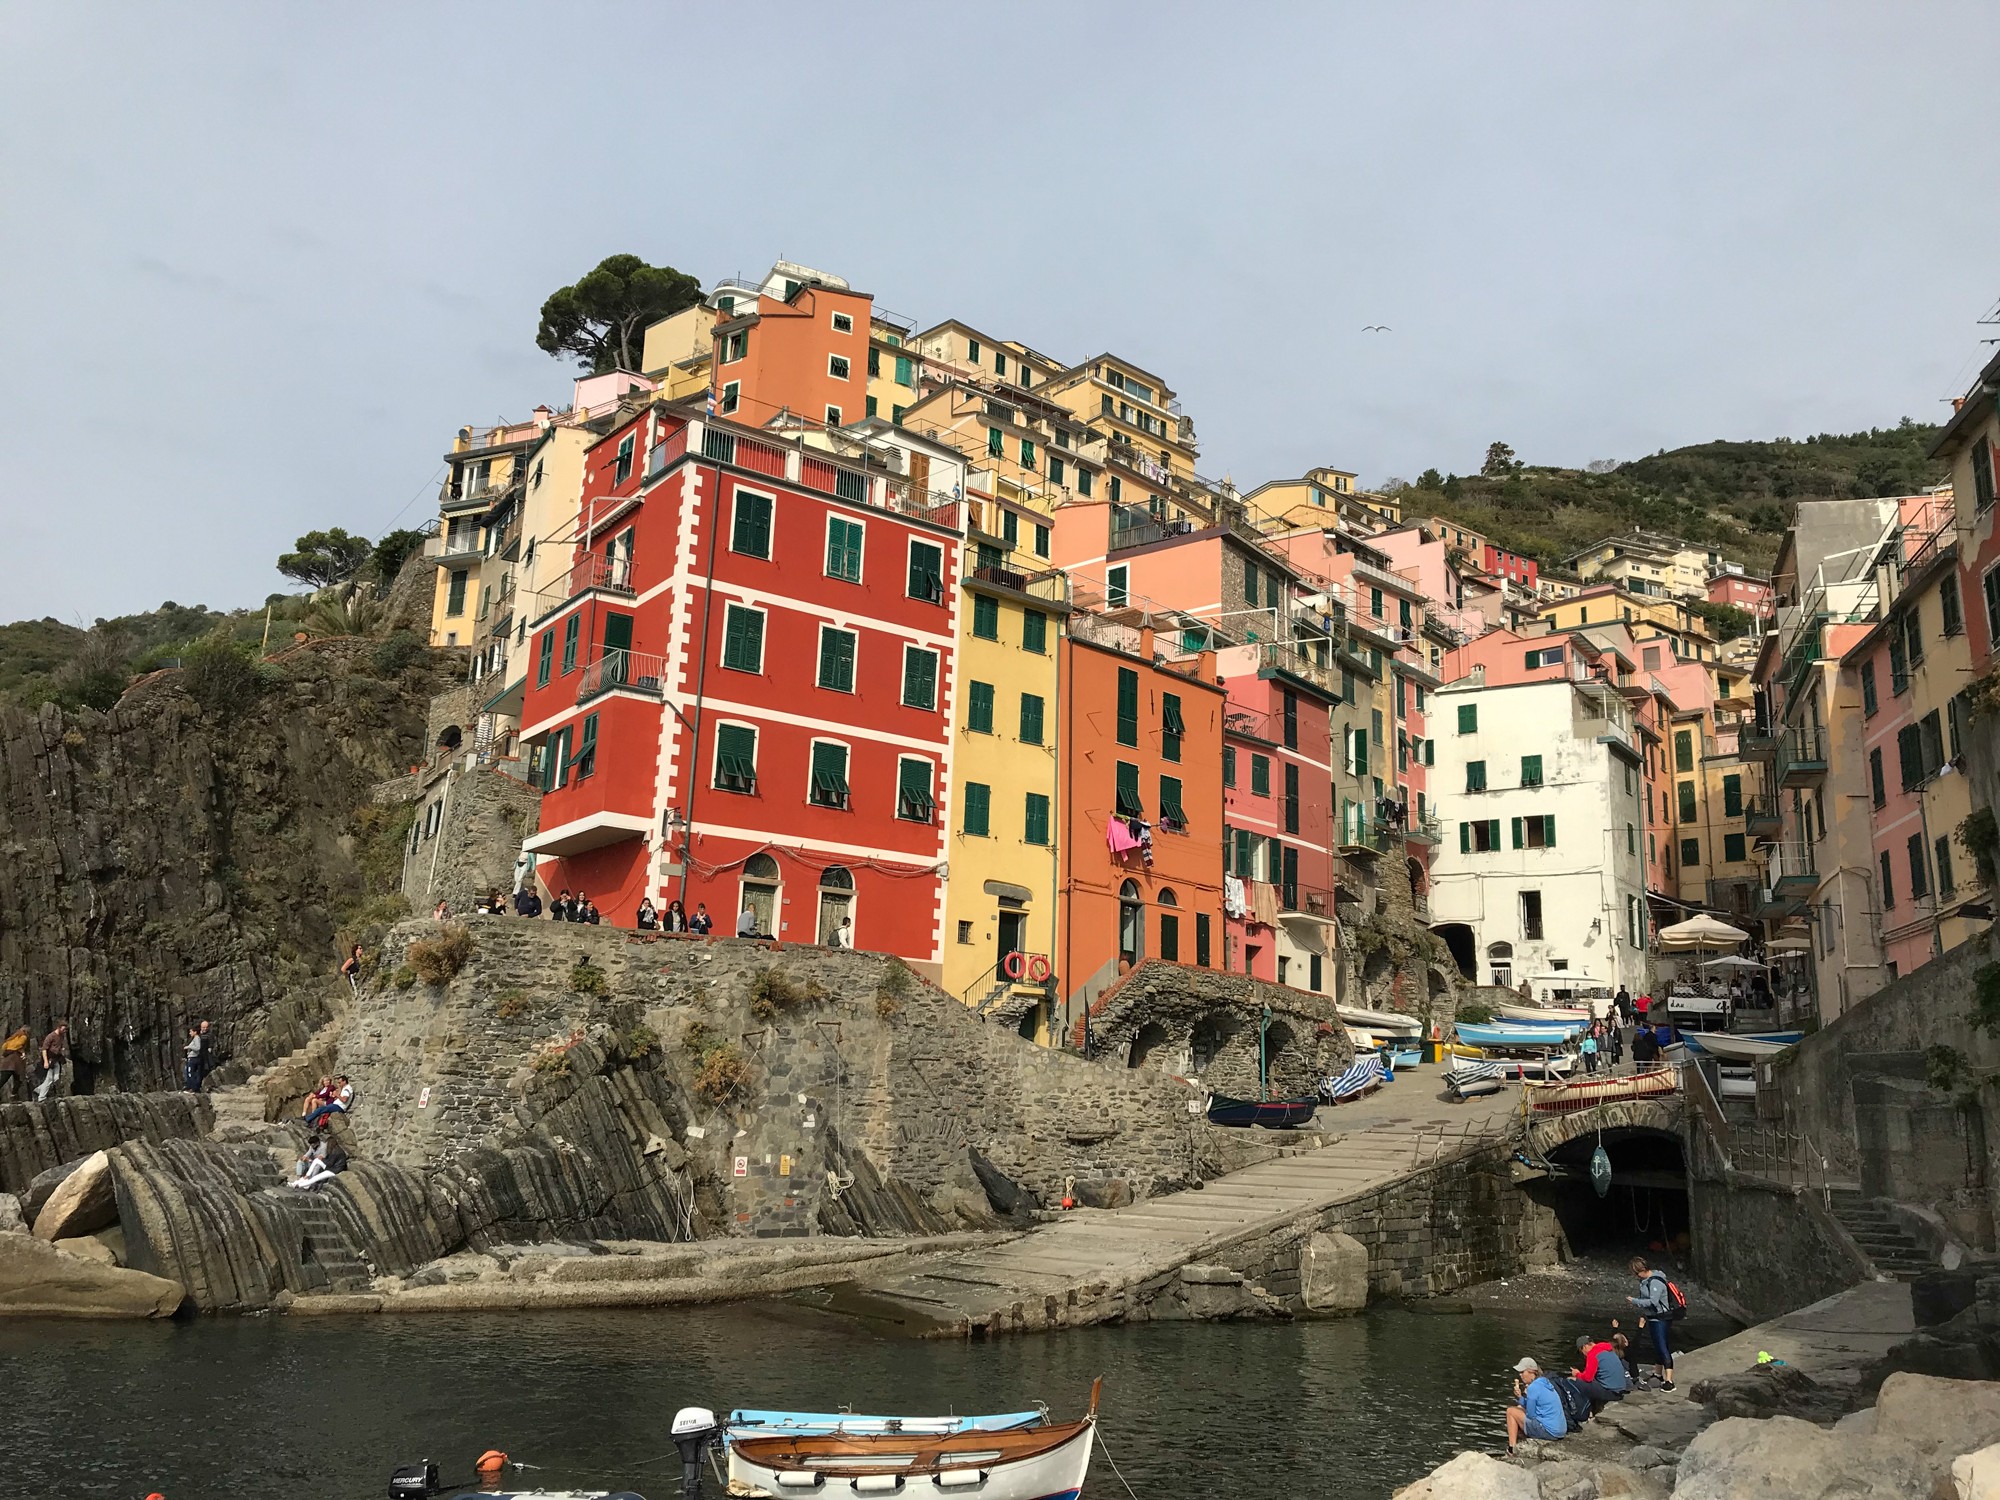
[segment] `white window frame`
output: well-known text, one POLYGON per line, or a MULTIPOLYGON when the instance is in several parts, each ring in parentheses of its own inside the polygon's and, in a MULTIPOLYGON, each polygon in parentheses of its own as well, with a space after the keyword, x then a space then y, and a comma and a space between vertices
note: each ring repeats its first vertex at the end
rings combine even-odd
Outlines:
POLYGON ((736 671, 745 675, 764 676, 768 647, 768 609, 736 600, 726 600, 725 606, 724 628, 718 654, 718 668, 728 671, 736 671), (731 611, 742 611, 760 616, 759 649, 758 665, 754 671, 731 666, 726 661, 729 638, 729 620, 731 611))
POLYGON ((810 738, 805 773, 805 801, 808 806, 829 811, 852 812, 854 749, 851 742, 833 737, 816 735, 810 738), (813 756, 815 748, 821 744, 836 745, 845 752, 845 777, 848 787, 848 805, 844 807, 815 801, 813 797, 813 756))
POLYGON ((830 316, 832 330, 836 333, 851 334, 854 330, 854 320, 850 313, 839 311, 833 311, 830 316))
POLYGON ((905 641, 899 682, 898 706, 912 708, 922 712, 938 712, 941 689, 941 660, 942 654, 939 650, 905 641), (933 699, 931 704, 925 707, 910 703, 907 697, 908 669, 912 652, 921 653, 930 657, 932 662, 933 699))
POLYGON ((729 381, 723 386, 720 400, 718 404, 718 415, 732 415, 740 408, 740 381, 729 381))
POLYGON ((745 486, 739 483, 732 490, 729 522, 730 544, 728 550, 731 554, 768 562, 774 560, 778 517, 777 494, 745 486), (734 537, 736 529, 737 512, 741 499, 747 494, 765 500, 769 503, 770 523, 766 554, 756 554, 740 552, 734 548, 734 537))
POLYGON ((859 650, 860 630, 821 621, 818 627, 818 638, 814 666, 815 688, 855 695, 859 692, 859 650), (852 637, 854 641, 854 683, 845 689, 831 686, 820 680, 819 674, 824 652, 824 637, 829 632, 839 633, 852 637))
POLYGON ((893 815, 896 820, 926 823, 936 826, 943 815, 937 794, 939 764, 929 757, 913 754, 902 754, 898 756, 895 784, 895 801, 893 815), (901 812, 902 768, 909 761, 925 766, 926 774, 925 790, 933 805, 931 818, 927 820, 905 818, 901 812))
POLYGON ((867 550, 866 541, 866 523, 856 517, 836 512, 830 512, 827 517, 827 525, 822 548, 822 575, 832 581, 861 585, 865 583, 867 550), (833 575, 828 568, 831 549, 831 532, 833 523, 837 520, 849 525, 858 526, 862 532, 861 567, 859 576, 851 580, 841 575, 833 575))
POLYGON ((761 773, 758 764, 761 757, 762 743, 761 727, 753 722, 741 719, 726 718, 717 720, 711 742, 709 790, 728 791, 734 795, 755 795, 761 782, 761 773), (719 743, 722 730, 731 727, 746 729, 753 734, 753 749, 752 758, 753 782, 751 791, 746 793, 735 788, 722 786, 719 781, 719 743))
POLYGON ((1117 564, 1106 569, 1106 608, 1124 608, 1129 606, 1130 595, 1129 576, 1129 564, 1117 564), (1114 594, 1123 596, 1114 602, 1114 594))
POLYGON ((837 428, 845 426, 842 407, 828 405, 825 409, 825 420, 824 425, 828 428, 837 428))
POLYGON ((748 329, 741 329, 730 332, 724 336, 723 356, 720 362, 725 365, 742 361, 747 355, 748 329))
POLYGON ((848 356, 837 354, 828 354, 828 372, 830 378, 848 382, 851 377, 851 361, 848 356))

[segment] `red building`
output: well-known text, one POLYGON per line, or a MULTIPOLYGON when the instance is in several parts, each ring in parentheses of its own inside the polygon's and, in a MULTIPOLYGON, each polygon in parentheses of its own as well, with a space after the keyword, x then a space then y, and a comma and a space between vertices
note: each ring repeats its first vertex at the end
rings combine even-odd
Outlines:
POLYGON ((1537 586, 1539 568, 1537 561, 1498 548, 1489 542, 1482 544, 1478 561, 1483 571, 1494 576, 1508 579, 1525 588, 1532 590, 1537 586))
POLYGON ((1734 606, 1759 619, 1767 619, 1774 612, 1774 599, 1769 581, 1737 573, 1722 572, 1708 580, 1706 596, 1710 603, 1734 606))
POLYGON ((630 926, 637 901, 705 903, 717 933, 733 933, 747 905, 763 934, 812 943, 851 918, 855 944, 929 966, 940 956, 954 646, 962 524, 957 504, 934 506, 881 466, 661 404, 626 418, 587 454, 577 559, 566 584, 535 602, 522 726, 543 800, 539 832, 526 843, 545 889, 587 892, 611 923, 630 926))

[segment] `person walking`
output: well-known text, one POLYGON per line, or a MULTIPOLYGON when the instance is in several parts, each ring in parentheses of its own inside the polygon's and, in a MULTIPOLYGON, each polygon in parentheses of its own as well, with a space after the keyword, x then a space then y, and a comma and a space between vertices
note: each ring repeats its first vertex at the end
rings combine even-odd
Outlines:
POLYGON ((1609 1053, 1610 1071, 1615 1071, 1622 1062, 1624 1050, 1623 1028, 1614 1020, 1609 1029, 1609 1053))
POLYGON ((183 1092, 199 1092, 201 1041, 199 1027, 190 1025, 184 1046, 183 1077, 183 1092))
POLYGON ((198 1027, 198 1037, 200 1048, 197 1058, 198 1071, 195 1088, 199 1092, 202 1083, 219 1063, 218 1039, 211 1029, 211 1022, 202 1019, 198 1027))
POLYGON ((348 981, 353 992, 358 995, 360 974, 364 966, 364 952, 361 943, 355 943, 347 959, 341 965, 340 972, 348 981))
POLYGON ((36 1102, 44 1102, 61 1085, 69 1058, 69 1028, 66 1020, 61 1020, 43 1039, 40 1049, 42 1075, 34 1095, 36 1102))
POLYGON ((1586 1075, 1595 1075, 1598 1069, 1599 1047, 1597 1029, 1594 1025, 1591 1029, 1584 1033, 1580 1045, 1580 1049, 1586 1075))
POLYGON ((1627 1301, 1642 1313, 1641 1327, 1648 1332, 1660 1367, 1661 1390, 1674 1391, 1671 1344, 1671 1321, 1677 1314, 1676 1298, 1665 1275, 1651 1268, 1644 1258, 1634 1256, 1627 1267, 1640 1282, 1639 1295, 1628 1296, 1627 1301))
POLYGON ((1614 1005, 1620 1024, 1629 1024, 1631 1018, 1633 1002, 1629 990, 1621 984, 1614 997, 1614 1005))
POLYGON ((8 1097, 10 1091, 23 1095, 28 1092, 27 1059, 30 1038, 28 1028, 24 1025, 17 1028, 0 1043, 0 1098, 8 1097))

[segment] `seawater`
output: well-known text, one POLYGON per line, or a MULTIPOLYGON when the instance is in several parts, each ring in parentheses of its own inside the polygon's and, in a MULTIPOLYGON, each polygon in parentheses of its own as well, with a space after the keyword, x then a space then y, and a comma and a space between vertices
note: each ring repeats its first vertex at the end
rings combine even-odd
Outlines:
POLYGON ((493 1446, 534 1467, 514 1477, 521 1488, 628 1487, 653 1500, 679 1494, 668 1428, 674 1410, 689 1405, 921 1413, 1015 1410, 1045 1402, 1059 1418, 1079 1414, 1094 1376, 1104 1375, 1103 1443, 1084 1493, 1093 1500, 1192 1496, 1383 1497, 1464 1446, 1496 1447, 1512 1362, 1529 1352, 1551 1368, 1568 1368, 1579 1319, 1514 1311, 1439 1312, 1387 1304, 1350 1319, 1293 1323, 1135 1325, 969 1344, 909 1341, 788 1303, 645 1311, 192 1320, 157 1324, 12 1321, 0 1326, 0 1495, 186 1500, 373 1500, 396 1465, 431 1457, 449 1479, 469 1479, 474 1456, 493 1446))

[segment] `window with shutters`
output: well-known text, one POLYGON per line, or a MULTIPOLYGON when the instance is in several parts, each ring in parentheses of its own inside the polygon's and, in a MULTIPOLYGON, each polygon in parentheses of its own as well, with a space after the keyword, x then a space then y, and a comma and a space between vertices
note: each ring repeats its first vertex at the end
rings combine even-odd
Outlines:
POLYGON ((1881 808, 1886 804, 1886 784, 1882 749, 1877 747, 1870 750, 1868 758, 1871 798, 1874 807, 1881 808))
MULTIPOLYGON (((544 791, 553 790, 567 785, 571 763, 570 752, 574 736, 573 728, 563 727, 550 737, 544 768, 544 791)), ((442 804, 433 804, 434 810, 442 804)))
POLYGON ((969 682, 967 728, 970 733, 991 735, 994 730, 994 714, 995 690, 992 684, 974 680, 969 682))
POLYGON ((1050 557, 1052 532, 1049 526, 1037 523, 1033 528, 1033 550, 1036 556, 1046 559, 1050 557))
POLYGON ((1093 493, 1094 479, 1093 471, 1079 465, 1076 478, 1076 487, 1080 496, 1088 498, 1093 493))
POLYGON ((1963 632, 1962 604, 1957 575, 1945 574, 1939 583, 1938 594, 1941 616, 1941 633, 1946 637, 1954 637, 1963 632))
POLYGON ((1024 650, 1038 654, 1046 654, 1047 615, 1035 610, 1023 610, 1021 643, 1024 650))
POLYGON ((1862 662, 1860 669, 1860 679, 1865 717, 1871 717, 1878 711, 1878 704, 1876 680, 1873 660, 1862 662))
POLYGON ((576 669, 580 635, 580 616, 573 614, 566 620, 564 628, 561 671, 565 676, 576 669))
POLYGON ((1900 777, 1903 790, 1910 791, 1920 786, 1924 778, 1921 732, 1917 725, 1905 725, 1898 732, 1898 748, 1900 777))
POLYGON ((1543 784, 1542 756, 1538 755, 1525 755, 1521 758, 1520 783, 1521 788, 1540 788, 1543 784))
POLYGON ((1884 911, 1893 910, 1896 904, 1890 852, 1884 850, 1879 857, 1879 873, 1881 889, 1881 903, 1884 911))
POLYGON ((904 649, 903 675, 901 701, 904 706, 927 710, 935 710, 938 666, 938 654, 934 651, 919 647, 906 645, 904 649))
POLYGON ((1040 745, 1044 744, 1044 699, 1039 695, 1022 693, 1020 703, 1019 726, 1019 739, 1023 744, 1040 745))
POLYGON ((581 781, 594 773, 598 730, 598 715, 594 713, 586 716, 582 722, 580 739, 571 763, 575 779, 581 781))
POLYGON ((1371 712, 1371 729, 1370 736, 1372 744, 1376 747, 1381 747, 1385 744, 1384 731, 1384 719, 1381 710, 1374 708, 1371 712))
POLYGON ((1679 857, 1683 866, 1692 866, 1700 863, 1700 845, 1698 839, 1687 838, 1679 841, 1679 857))
POLYGON ((855 632, 822 625, 820 631, 817 686, 845 693, 854 692, 856 655, 858 638, 855 632))
POLYGON ((1903 622, 1906 661, 1912 669, 1922 664, 1925 650, 1921 627, 1921 600, 1913 600, 1903 622))
POLYGON ((1179 962, 1179 918, 1177 914, 1163 912, 1159 918, 1159 955, 1164 961, 1179 962))
POLYGON ((1162 729, 1161 752, 1163 760, 1176 763, 1181 760, 1185 726, 1182 714, 1180 697, 1175 694, 1162 694, 1162 729))
POLYGON ((1724 861, 1732 863, 1740 863, 1746 859, 1746 836, 1741 833, 1724 834, 1724 861))
POLYGON ((1920 739, 1923 755, 1923 772, 1926 780, 1938 773, 1944 764, 1944 744, 1940 712, 1934 709, 1919 722, 1920 739))
POLYGON ((1012 510, 1003 510, 1001 516, 1001 533, 1003 541, 1011 548, 1018 544, 1019 524, 1019 514, 1012 510))
POLYGON ((999 457, 1004 455, 1004 434, 1000 428, 988 428, 987 433, 987 452, 989 456, 999 457))
MULTIPOLYGON (((1296 695, 1289 691, 1285 691, 1282 696, 1282 742, 1287 749, 1297 749, 1299 744, 1299 729, 1298 708, 1296 695)), ((1402 682, 1399 678, 1397 686, 1402 687, 1402 682)))
POLYGON ((761 673, 763 661, 764 614, 756 609, 731 603, 726 608, 722 665, 728 669, 752 673, 761 673))
POLYGON ((969 836, 990 837, 990 787, 984 783, 966 782, 962 790, 961 799, 962 832, 969 836))
POLYGON ((1195 918, 1195 964, 1204 967, 1209 966, 1211 959, 1211 919, 1208 913, 1196 913, 1195 918))
POLYGON ((1020 459, 1021 467, 1026 471, 1034 471, 1037 466, 1036 444, 1032 440, 1024 438, 1020 440, 1020 459))
POLYGON ((1524 940, 1541 940, 1544 934, 1541 892, 1537 890, 1523 890, 1520 894, 1521 929, 1524 940))
POLYGON ((1162 826, 1185 832, 1187 827, 1187 817, 1182 805, 1182 783, 1179 778, 1163 775, 1160 779, 1160 799, 1159 810, 1162 826))
POLYGON ((541 635, 537 671, 537 687, 546 687, 550 680, 553 665, 556 634, 552 629, 541 635))
POLYGON ((1287 763, 1284 769, 1283 824, 1285 832, 1295 834, 1300 833, 1300 772, 1296 765, 1287 763))
POLYGON ((1724 815, 1731 818, 1741 816, 1743 812, 1742 780, 1740 774, 1729 774, 1724 776, 1722 781, 1723 791, 1724 815))
POLYGON ((1892 693, 1899 695, 1906 691, 1908 686, 1908 674, 1903 639, 1900 631, 1892 626, 1889 636, 1889 650, 1892 693))
POLYGON ((744 555, 768 559, 771 554, 772 497, 738 488, 735 493, 731 539, 731 551, 744 555))
POLYGON ((851 805, 848 781, 849 747, 839 742, 816 740, 811 745, 809 801, 823 807, 846 809, 851 805))
POLYGON ((1949 900, 1955 896, 1955 880, 1949 835, 1936 838, 1934 848, 1937 889, 1941 900, 1949 900))
POLYGON ((997 599, 984 595, 975 595, 973 602, 972 625, 973 634, 976 638, 997 641, 999 637, 999 603, 997 599))
POLYGON ((1477 731, 1477 704, 1460 704, 1457 710, 1457 732, 1461 734, 1469 734, 1477 731))
POLYGON ((1237 752, 1234 746, 1224 746, 1222 754, 1222 775, 1224 787, 1232 789, 1237 785, 1237 752))
POLYGON ((1115 732, 1117 744, 1132 747, 1138 746, 1139 680, 1135 669, 1119 668, 1117 672, 1115 732))
POLYGON ((1694 764, 1692 731, 1680 730, 1675 733, 1674 740, 1675 769, 1680 772, 1690 772, 1694 764))
POLYGON ((828 524, 826 573, 829 577, 855 583, 862 581, 864 530, 863 524, 832 515, 828 524))
POLYGON ((1044 794, 1030 792, 1025 795, 1024 841, 1030 845, 1047 846, 1050 841, 1050 798, 1044 794))
POLYGON ((1912 901, 1925 899, 1930 893, 1930 877, 1923 833, 1912 833, 1906 841, 1906 855, 1909 874, 1909 889, 1912 901))
POLYGON ((713 785, 718 789, 748 794, 755 792, 756 780, 755 756, 756 746, 756 731, 751 726, 724 724, 718 727, 713 785))
MULTIPOLYGON (((739 408, 741 396, 741 381, 731 381, 724 384, 718 409, 720 415, 734 414, 739 408)), ((721 433, 705 434, 703 446, 704 456, 719 457, 713 450, 719 446, 713 439, 721 439, 727 444, 728 454, 722 461, 733 461, 733 438, 721 433)))
POLYGON ((1486 766, 1484 761, 1469 761, 1466 766, 1465 790, 1469 793, 1485 791, 1487 786, 1486 775, 1486 766))
POLYGON ((913 540, 909 546, 907 595, 931 603, 941 603, 943 599, 943 550, 932 544, 913 540))
POLYGON ((614 487, 623 484, 630 476, 633 470, 636 439, 636 433, 629 433, 620 440, 616 452, 613 482, 614 487))
POLYGON ((1266 755, 1254 753, 1250 757, 1251 773, 1251 791, 1254 796, 1270 796, 1270 759, 1266 755))
POLYGON ((1245 601, 1253 607, 1260 604, 1260 571, 1256 563, 1246 562, 1244 566, 1244 585, 1245 601))
POLYGON ((1140 768, 1136 764, 1120 761, 1115 766, 1115 812, 1122 816, 1143 817, 1144 811, 1139 789, 1140 768))
POLYGON ((1117 609, 1126 607, 1129 602, 1129 568, 1121 564, 1108 569, 1106 575, 1106 604, 1108 608, 1117 609))
POLYGON ((934 822, 935 804, 932 794, 933 763, 925 758, 904 757, 899 759, 897 817, 903 820, 927 823, 934 822))
POLYGON ((1677 784, 1678 812, 1678 820, 1682 825, 1695 823, 1698 819, 1695 784, 1691 781, 1684 781, 1677 784))

